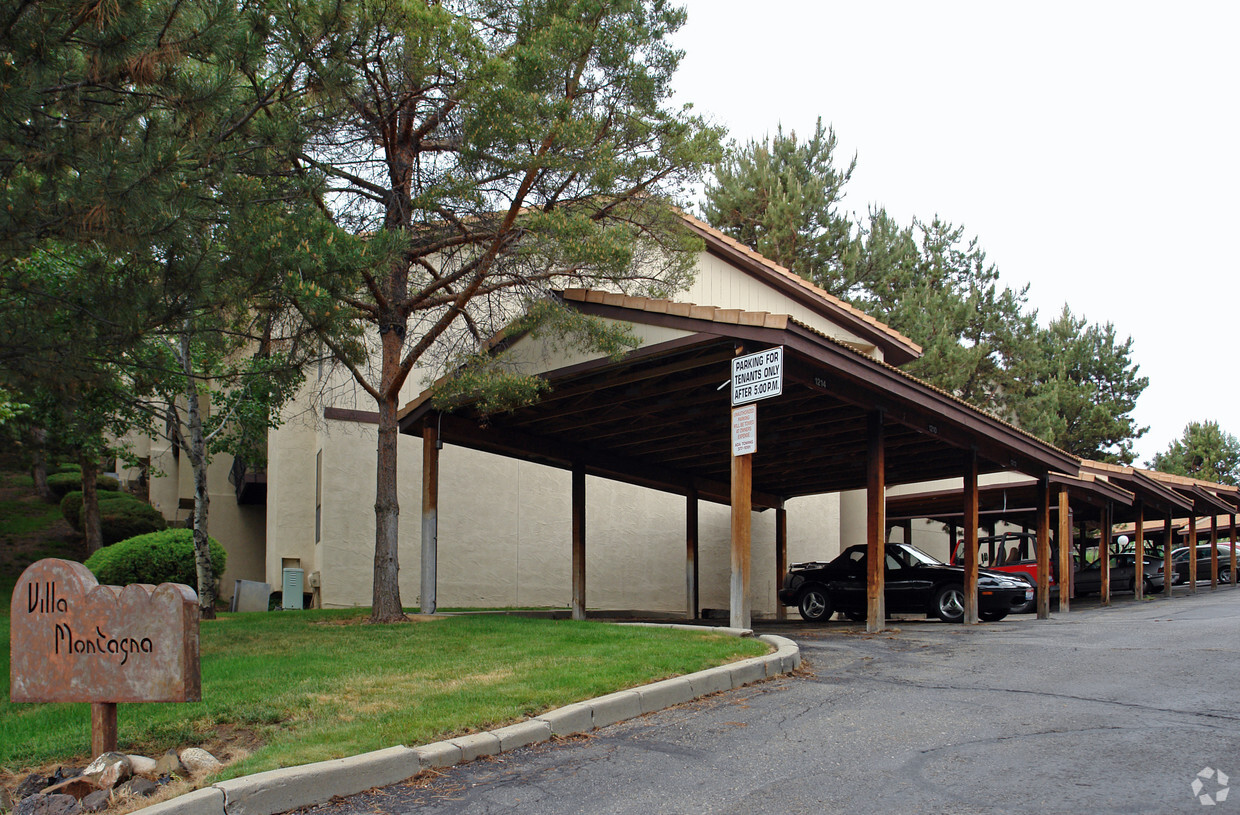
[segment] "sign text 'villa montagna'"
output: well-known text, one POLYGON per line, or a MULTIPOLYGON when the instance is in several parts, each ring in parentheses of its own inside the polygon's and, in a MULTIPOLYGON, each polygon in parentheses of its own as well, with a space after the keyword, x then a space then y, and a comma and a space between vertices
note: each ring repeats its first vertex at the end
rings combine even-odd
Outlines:
POLYGON ((11 604, 11 701, 16 702, 161 702, 198 701, 201 697, 198 630, 199 614, 196 592, 181 584, 102 586, 83 564, 59 559, 44 559, 25 569, 14 591, 11 604))

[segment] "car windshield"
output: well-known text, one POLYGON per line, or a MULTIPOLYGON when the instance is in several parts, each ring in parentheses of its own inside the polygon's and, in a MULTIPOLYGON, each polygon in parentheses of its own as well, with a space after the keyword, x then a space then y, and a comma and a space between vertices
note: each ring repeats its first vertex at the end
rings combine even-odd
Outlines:
POLYGON ((911 544, 900 544, 898 548, 906 554, 911 565, 940 565, 941 561, 924 552, 911 544))

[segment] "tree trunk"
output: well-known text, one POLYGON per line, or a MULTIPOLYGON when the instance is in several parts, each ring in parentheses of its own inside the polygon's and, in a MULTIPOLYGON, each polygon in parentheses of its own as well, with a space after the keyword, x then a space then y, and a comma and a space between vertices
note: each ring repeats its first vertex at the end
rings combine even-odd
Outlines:
POLYGON ((98 464, 93 456, 83 453, 80 457, 82 477, 82 494, 83 505, 82 516, 87 556, 103 548, 100 513, 97 492, 98 464))
POLYGON ((393 622, 407 619, 403 612, 399 589, 398 524, 399 509, 397 486, 398 396, 390 387, 393 372, 398 369, 402 340, 400 332, 389 330, 381 334, 383 349, 382 375, 383 385, 380 390, 376 482, 376 533, 371 622, 393 622))
POLYGON ((47 481, 47 474, 46 445, 47 431, 42 428, 36 428, 30 432, 30 446, 32 459, 31 472, 35 490, 40 499, 49 503, 56 503, 57 497, 49 487, 47 481))
POLYGON ((208 526, 209 495, 207 481, 207 471, 209 463, 191 356, 190 334, 187 328, 181 339, 181 361, 185 382, 186 414, 190 448, 187 452, 193 471, 194 489, 193 536, 198 594, 201 619, 215 619, 216 579, 210 557, 208 526))

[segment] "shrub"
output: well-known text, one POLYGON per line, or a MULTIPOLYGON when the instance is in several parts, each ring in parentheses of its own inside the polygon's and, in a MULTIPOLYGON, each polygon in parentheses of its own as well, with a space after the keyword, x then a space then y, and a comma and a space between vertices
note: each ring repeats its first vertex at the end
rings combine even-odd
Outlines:
MULTIPOLYGON (((82 477, 80 471, 75 472, 62 472, 48 476, 47 481, 49 489, 58 496, 63 496, 72 491, 81 489, 82 477)), ((114 492, 119 490, 119 482, 115 477, 107 475, 99 475, 96 480, 97 490, 114 492)))
MULTIPOLYGON (((84 562, 102 585, 127 585, 133 583, 159 584, 164 582, 181 583, 193 588, 197 586, 197 574, 194 555, 192 530, 169 529, 130 538, 98 550, 84 562)), ((209 537, 210 557, 217 579, 225 571, 227 553, 215 539, 209 537)))
MULTIPOLYGON (((99 492, 98 497, 100 509, 103 543, 107 545, 143 534, 162 530, 167 527, 167 522, 157 509, 129 494, 117 492, 99 492)), ((66 494, 61 502, 61 513, 77 532, 83 531, 82 519, 83 503, 81 491, 66 494)))

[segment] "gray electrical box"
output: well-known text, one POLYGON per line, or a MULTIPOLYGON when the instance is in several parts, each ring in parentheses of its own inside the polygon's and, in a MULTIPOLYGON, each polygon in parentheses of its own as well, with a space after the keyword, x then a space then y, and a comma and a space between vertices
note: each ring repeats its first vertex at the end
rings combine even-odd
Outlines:
POLYGON ((268 610, 271 590, 269 583, 237 579, 235 583, 235 587, 231 605, 231 610, 235 612, 255 612, 268 610))
POLYGON ((302 568, 284 568, 282 572, 282 608, 286 610, 303 610, 304 571, 302 568))

